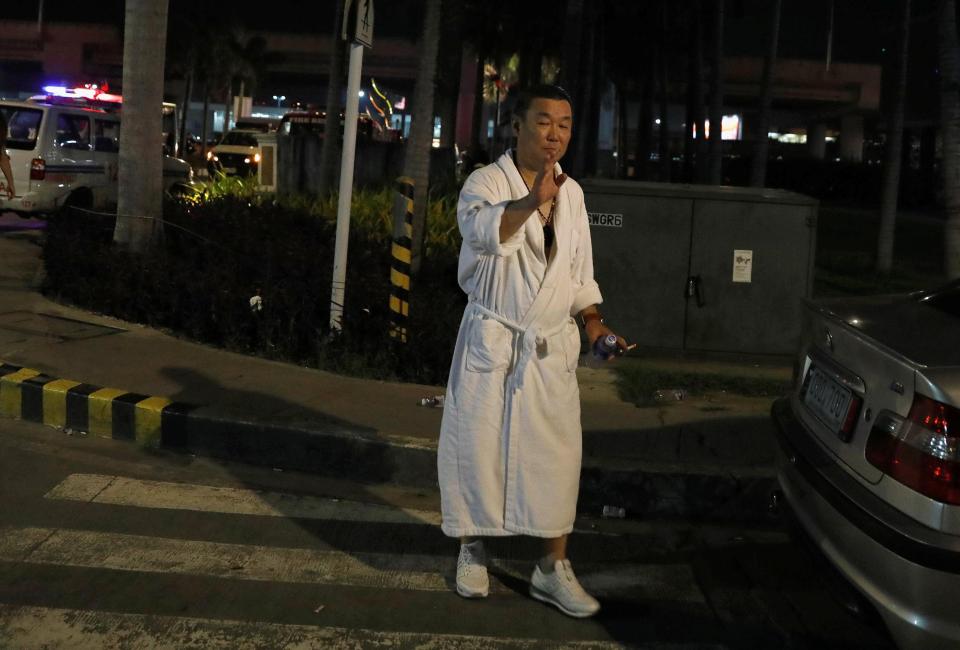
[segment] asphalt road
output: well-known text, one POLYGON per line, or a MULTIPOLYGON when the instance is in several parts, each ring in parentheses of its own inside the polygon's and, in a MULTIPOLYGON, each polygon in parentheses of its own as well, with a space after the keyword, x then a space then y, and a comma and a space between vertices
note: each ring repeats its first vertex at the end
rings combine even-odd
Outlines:
POLYGON ((538 547, 529 540, 509 537, 490 544, 494 560, 492 594, 484 601, 465 601, 452 592, 456 547, 438 531, 438 495, 395 487, 369 486, 137 448, 129 443, 89 437, 26 423, 0 419, 0 648, 416 648, 648 647, 653 648, 888 648, 887 637, 874 617, 852 615, 824 563, 777 528, 751 530, 685 523, 579 519, 570 554, 584 584, 599 596, 604 610, 594 620, 573 620, 526 596, 527 580, 538 547))

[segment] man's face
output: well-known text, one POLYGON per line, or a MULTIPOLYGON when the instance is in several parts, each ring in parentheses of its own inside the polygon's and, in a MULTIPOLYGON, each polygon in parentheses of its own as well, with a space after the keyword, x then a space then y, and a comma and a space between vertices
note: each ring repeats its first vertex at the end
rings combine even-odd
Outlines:
POLYGON ((517 150, 519 158, 530 163, 541 163, 550 155, 556 160, 562 158, 566 151, 571 137, 572 127, 572 110, 568 101, 543 98, 534 98, 517 128, 517 150))

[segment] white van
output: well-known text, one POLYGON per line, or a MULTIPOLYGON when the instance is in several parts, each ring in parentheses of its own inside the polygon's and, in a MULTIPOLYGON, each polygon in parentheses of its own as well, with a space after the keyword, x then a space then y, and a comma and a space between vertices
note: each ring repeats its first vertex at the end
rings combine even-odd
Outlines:
MULTIPOLYGON (((66 205, 96 210, 110 210, 116 207, 120 119, 118 114, 99 109, 45 102, 1 101, 0 106, 8 122, 7 151, 10 157, 16 192, 14 199, 8 199, 5 192, 0 191, 0 211, 14 211, 22 216, 49 214, 66 205)), ((192 184, 193 174, 188 162, 164 155, 163 165, 164 189, 172 192, 183 191, 192 184)), ((0 175, 0 187, 5 183, 0 175)))

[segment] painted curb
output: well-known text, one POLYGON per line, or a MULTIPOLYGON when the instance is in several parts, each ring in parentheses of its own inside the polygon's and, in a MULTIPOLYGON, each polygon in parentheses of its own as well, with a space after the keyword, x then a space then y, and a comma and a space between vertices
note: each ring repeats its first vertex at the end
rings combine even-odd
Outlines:
POLYGON ((0 416, 36 422, 49 426, 86 432, 102 437, 134 441, 146 446, 181 446, 185 444, 184 425, 186 416, 194 407, 172 401, 165 397, 144 395, 113 388, 106 388, 71 380, 52 377, 33 369, 0 362, 0 416))
MULTIPOLYGON (((376 433, 327 423, 322 430, 245 421, 219 413, 213 408, 174 402, 164 397, 150 396, 51 377, 36 370, 0 362, 0 416, 31 421, 59 428, 71 429, 118 440, 134 441, 144 446, 158 446, 219 459, 370 483, 393 483, 414 488, 436 489, 437 483, 437 453, 433 447, 399 443, 376 437, 376 433)), ((734 473, 710 474, 605 468, 584 462, 577 511, 598 516, 605 504, 623 507, 630 518, 681 518, 694 520, 755 522, 768 520, 768 496, 777 480, 770 476, 738 476, 734 473)))

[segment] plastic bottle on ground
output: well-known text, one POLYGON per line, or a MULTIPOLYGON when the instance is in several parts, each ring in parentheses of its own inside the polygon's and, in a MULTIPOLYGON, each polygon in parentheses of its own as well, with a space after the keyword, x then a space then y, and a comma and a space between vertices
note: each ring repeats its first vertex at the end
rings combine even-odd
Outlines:
POLYGON ((602 518, 625 518, 625 508, 609 505, 605 505, 602 509, 602 518))
POLYGON ((682 388, 672 388, 668 389, 659 389, 655 391, 653 396, 655 401, 659 402, 670 401, 681 401, 685 399, 686 395, 686 391, 682 388))

